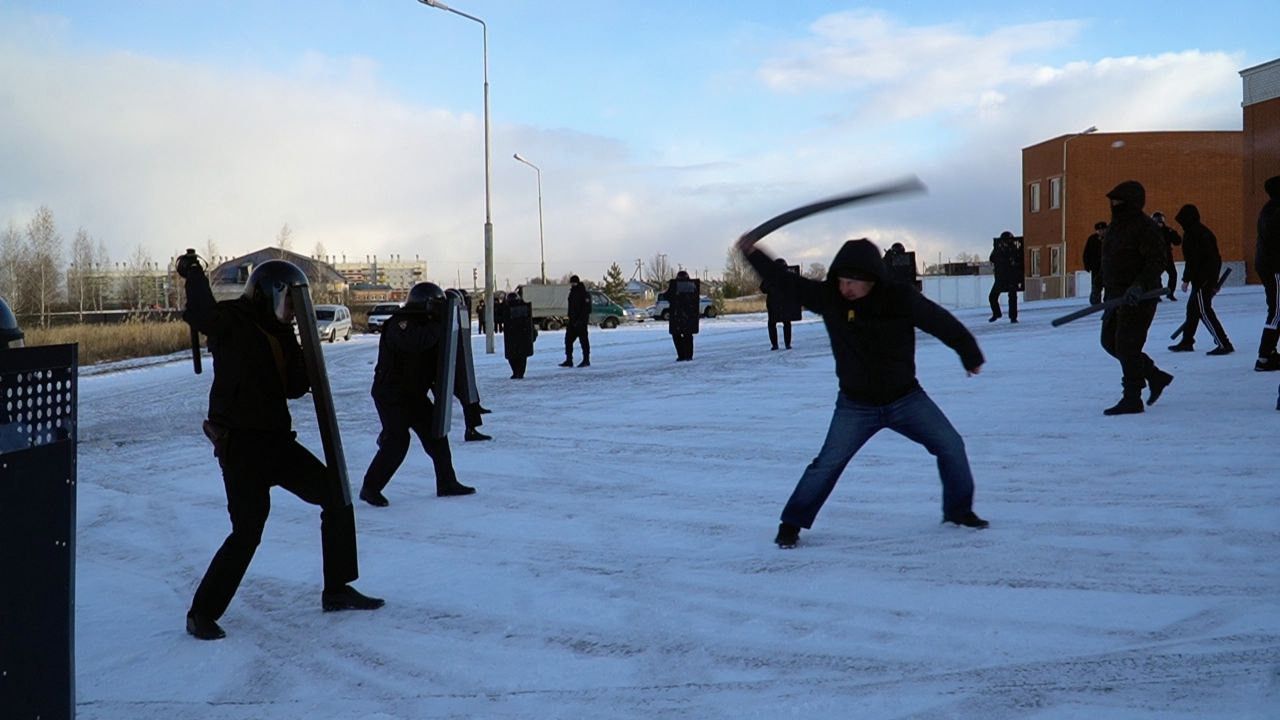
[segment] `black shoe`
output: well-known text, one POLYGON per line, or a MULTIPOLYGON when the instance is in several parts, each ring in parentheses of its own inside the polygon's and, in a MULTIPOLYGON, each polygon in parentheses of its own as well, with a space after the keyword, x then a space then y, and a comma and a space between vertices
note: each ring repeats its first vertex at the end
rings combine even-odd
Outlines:
POLYGON ((1015 324, 1019 322, 1018 321, 1016 318, 1011 318, 1010 322, 1015 324))
POLYGON ((792 349, 792 346, 789 344, 785 346, 785 349, 792 349))
POLYGON ((464 435, 464 441, 470 442, 473 441, 485 441, 492 440, 492 436, 484 434, 473 428, 468 428, 464 435))
POLYGON ((1000 319, 1002 315, 992 315, 988 320, 988 322, 994 322, 1000 319))
POLYGON ((486 408, 482 406, 477 406, 479 414, 489 414, 493 412, 491 409, 486 408))
POLYGON ((780 523, 778 531, 774 541, 780 549, 790 549, 795 548, 798 543, 799 535, 801 528, 798 526, 784 522, 780 523))
POLYGON ((1234 352, 1234 347, 1229 344, 1217 347, 1213 350, 1207 352, 1206 355, 1211 356, 1221 356, 1230 354, 1234 352))
POLYGON ((446 484, 437 484, 437 497, 463 496, 474 494, 477 490, 473 487, 467 486, 456 481, 446 484))
POLYGON ((774 345, 770 347, 772 351, 776 351, 780 348, 776 345, 774 345))
POLYGON ((389 506, 389 500, 379 492, 362 488, 359 493, 359 498, 370 505, 377 507, 385 507, 389 506))
POLYGON ((1194 345, 1190 343, 1183 343, 1181 342, 1174 345, 1168 346, 1168 350, 1174 352, 1190 352, 1194 350, 1194 345))
POLYGON ((589 359, 584 359, 576 366, 580 368, 585 367, 589 367, 590 363, 589 359))
POLYGON ((225 631, 214 621, 195 614, 194 611, 188 611, 186 618, 186 629, 189 634, 196 638, 203 640, 216 640, 224 638, 226 635, 225 631))
POLYGON ((989 527, 989 522, 980 518, 971 510, 944 517, 943 523, 949 523, 954 525, 978 529, 983 529, 989 527))
POLYGON ((385 603, 383 599, 366 596, 356 590, 349 585, 344 585, 335 590, 325 590, 322 594, 322 609, 326 612, 349 610, 375 610, 382 607, 385 603))
POLYGON ((1280 355, 1272 354, 1265 359, 1258 359, 1255 363, 1254 371, 1265 372, 1280 370, 1280 355))
POLYGON ((1170 385, 1174 378, 1172 374, 1157 370, 1157 375, 1148 381, 1149 391, 1149 396, 1147 401, 1147 405, 1154 405, 1166 388, 1170 385))
POLYGON ((572 359, 570 358, 559 364, 560 367, 568 367, 570 368, 574 366, 572 359))
POLYGON ((1172 291, 1167 294, 1167 299, 1172 302, 1176 302, 1178 300, 1177 299, 1175 295, 1172 291))
MULTIPOLYGON (((1128 414, 1135 414, 1144 412, 1143 404, 1139 397, 1130 398, 1126 397, 1120 400, 1117 404, 1103 411, 1103 415, 1110 416, 1128 414)), ((1157 398, 1159 393, 1156 393, 1157 398)))

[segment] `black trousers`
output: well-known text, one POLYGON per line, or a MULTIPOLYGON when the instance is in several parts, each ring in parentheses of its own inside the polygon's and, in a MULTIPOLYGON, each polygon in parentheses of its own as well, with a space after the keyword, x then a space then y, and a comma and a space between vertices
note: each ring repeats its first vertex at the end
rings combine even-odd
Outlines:
POLYGON ((258 547, 270 509, 270 489, 278 485, 308 503, 321 506, 321 542, 325 588, 336 588, 358 578, 357 551, 353 508, 345 504, 326 476, 326 467, 290 434, 263 439, 260 435, 234 431, 218 450, 232 530, 212 560, 196 591, 191 608, 197 614, 216 621, 227 609, 258 547))
POLYGON ((365 488, 371 491, 382 492, 405 458, 410 444, 409 430, 414 431, 433 463, 438 488, 456 482, 456 476, 452 465, 451 452, 447 437, 433 438, 431 432, 432 403, 426 397, 411 405, 386 402, 375 398, 375 404, 382 426, 377 442, 379 448, 365 474, 363 482, 365 488))
POLYGON ((768 321, 768 332, 771 345, 775 350, 778 346, 778 341, 777 322, 782 323, 785 347, 790 348, 792 340, 792 326, 790 320, 774 321, 768 321))
POLYGON ((1017 290, 1007 289, 1006 286, 1000 283, 995 283, 992 288, 989 294, 989 301, 991 308, 993 317, 1000 317, 1002 314, 999 302, 999 298, 1000 294, 1007 292, 1008 296, 1009 316, 1011 320, 1017 320, 1017 290))
POLYGON ((523 355, 522 357, 508 358, 507 359, 512 371, 512 377, 515 379, 523 378, 526 370, 528 357, 523 355))
POLYGON ((1212 306, 1212 299, 1216 290, 1202 287, 1192 286, 1192 294, 1187 301, 1186 316, 1181 342, 1189 346, 1193 344, 1199 323, 1203 319, 1212 339, 1218 347, 1230 346, 1231 344, 1212 306))
POLYGON ((1151 299, 1134 306, 1123 305, 1104 312, 1101 333, 1101 345, 1107 353, 1119 360, 1122 370, 1122 386, 1126 396, 1138 396, 1147 383, 1161 372, 1150 357, 1145 354, 1144 347, 1150 327, 1155 315, 1157 302, 1151 299))
POLYGON ((567 359, 572 360, 573 354, 573 342, 579 339, 584 359, 589 359, 590 355, 590 346, 588 334, 588 327, 585 323, 581 325, 570 325, 566 327, 565 340, 565 353, 567 359))
POLYGON ((1090 276, 1091 281, 1090 284, 1091 289, 1089 299, 1091 305, 1099 304, 1102 300, 1102 296, 1103 288, 1101 274, 1099 271, 1091 271, 1090 276))
POLYGON ((693 356, 694 342, 694 338, 693 334, 686 333, 680 334, 673 333, 672 338, 677 354, 677 360, 692 360, 693 356))
POLYGON ((1258 353, 1258 358, 1266 358, 1276 353, 1278 340, 1280 340, 1280 305, 1278 305, 1278 295, 1280 295, 1280 273, 1265 274, 1259 273, 1261 282, 1265 292, 1267 308, 1267 316, 1261 336, 1258 353))

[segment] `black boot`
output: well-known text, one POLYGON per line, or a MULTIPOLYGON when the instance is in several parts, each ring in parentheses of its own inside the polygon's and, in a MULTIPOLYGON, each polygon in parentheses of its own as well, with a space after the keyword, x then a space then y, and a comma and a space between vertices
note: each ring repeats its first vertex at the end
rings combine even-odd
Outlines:
POLYGON ((958 526, 967 527, 977 529, 983 529, 989 527, 989 522, 979 517, 971 510, 967 511, 959 512, 944 516, 943 523, 949 523, 958 526))
POLYGON ((186 620, 186 631, 192 636, 202 640, 217 640, 225 637, 225 632, 214 620, 203 617, 197 614, 192 610, 187 613, 186 620))
POLYGON ((483 441, 492 440, 492 436, 487 435, 480 432, 474 428, 467 428, 467 429, 464 435, 464 441, 470 442, 473 441, 483 441))
POLYGON ((790 549, 796 547, 801 527, 783 522, 780 523, 778 531, 774 541, 780 549, 790 549))
POLYGON ((1149 394, 1147 405, 1154 405, 1166 388, 1170 385, 1174 378, 1174 375, 1156 369, 1154 377, 1148 380, 1149 394))
POLYGON ((565 367, 570 368, 574 366, 573 362, 572 357, 568 357, 565 361, 559 364, 560 367, 565 367))
POLYGON ((579 368, 586 367, 590 367, 590 362, 589 358, 585 357, 578 365, 579 368))
POLYGON ((335 589, 325 589, 322 594, 322 608, 326 612, 349 610, 374 610, 382 607, 385 603, 384 599, 370 597, 362 594, 349 585, 343 585, 335 589))
POLYGON ((492 410, 481 406, 477 402, 477 409, 480 414, 489 414, 493 412, 492 410))
POLYGON ((476 493, 476 488, 461 484, 456 479, 445 483, 437 482, 437 497, 462 496, 476 493))
POLYGON ((1103 414, 1107 416, 1142 413, 1144 410, 1142 402, 1139 396, 1126 394, 1117 404, 1104 410, 1103 414))
POLYGON ((1175 352, 1190 352, 1194 350, 1194 346, 1193 343, 1184 342, 1180 342, 1174 345, 1168 346, 1168 350, 1175 352))
POLYGON ((370 505, 377 507, 385 507, 389 506, 389 500, 383 496, 381 492, 367 489, 362 487, 359 493, 359 498, 370 505))
POLYGON ((1207 352, 1206 355, 1211 356, 1221 356, 1230 354, 1234 352, 1234 347, 1229 343, 1224 345, 1216 347, 1215 349, 1207 352))

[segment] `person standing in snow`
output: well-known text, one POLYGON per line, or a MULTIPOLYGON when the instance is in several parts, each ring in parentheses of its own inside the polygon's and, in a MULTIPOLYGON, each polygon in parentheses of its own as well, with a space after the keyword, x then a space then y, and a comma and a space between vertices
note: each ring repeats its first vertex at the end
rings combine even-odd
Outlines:
POLYGON ((296 441, 287 400, 302 397, 310 388, 302 352, 293 330, 294 312, 288 289, 308 282, 301 269, 284 260, 268 260, 252 269, 241 298, 216 303, 207 277, 197 262, 180 259, 176 271, 186 282, 187 305, 182 319, 206 336, 215 367, 204 431, 211 440, 222 472, 232 530, 211 561, 195 593, 185 622, 188 633, 201 640, 215 640, 226 636, 217 622, 230 604, 258 547, 270 510, 270 489, 277 484, 306 502, 320 506, 324 585, 321 597, 323 610, 372 610, 383 606, 384 600, 363 595, 349 585, 358 577, 354 509, 331 493, 323 463, 296 441))
POLYGON ((573 344, 575 339, 579 341, 583 358, 577 367, 590 367, 590 347, 588 326, 592 307, 592 301, 586 287, 576 274, 570 277, 571 287, 568 298, 567 316, 568 322, 565 333, 565 352, 566 358, 560 367, 573 367, 573 344))
POLYGON ((993 285, 988 297, 992 312, 988 322, 996 322, 1002 315, 999 300, 1000 294, 1008 293, 1008 312, 1011 323, 1018 323, 1017 291, 1020 280, 1018 276, 1018 259, 1017 255, 1021 251, 1015 246, 1014 237, 1010 231, 1003 231, 999 238, 993 239, 993 249, 989 256, 993 269, 993 285))
POLYGON ((433 386, 441 354, 438 346, 454 319, 437 315, 444 312, 445 293, 437 284, 417 283, 410 291, 405 306, 388 318, 383 327, 371 393, 382 427, 377 440, 378 450, 367 469, 359 495, 360 499, 376 507, 387 507, 389 502, 382 492, 406 456, 410 442, 410 429, 417 435, 433 463, 438 497, 475 494, 475 489, 460 483, 456 477, 447 436, 434 437, 430 427, 434 404, 427 391, 433 393, 435 403, 450 403, 451 397, 441 397, 433 386))
MULTIPOLYGON (((771 350, 775 351, 779 349, 777 324, 782 323, 783 337, 786 349, 792 349, 792 321, 799 318, 800 312, 798 304, 780 292, 775 292, 768 282, 761 281, 760 288, 761 292, 766 295, 766 303, 768 334, 771 345, 771 350)), ((784 258, 776 258, 775 263, 779 268, 790 271, 784 258)))
POLYGON ((825 282, 804 278, 778 268, 769 256, 744 235, 736 244, 762 278, 799 300, 803 306, 823 317, 835 359, 839 390, 827 437, 817 457, 808 465, 784 509, 775 543, 784 549, 796 546, 801 528, 809 529, 848 462, 873 435, 887 427, 922 445, 936 458, 943 487, 942 500, 943 522, 974 528, 986 528, 989 524, 973 512, 974 483, 963 440, 941 410, 925 392, 915 377, 915 330, 919 328, 943 341, 957 353, 968 375, 977 375, 985 361, 974 337, 954 316, 907 285, 891 281, 877 247, 867 239, 848 240, 833 259, 825 282))
POLYGON ((1161 288, 1160 274, 1165 269, 1167 245, 1157 224, 1143 213, 1146 189, 1137 181, 1121 182, 1107 194, 1112 210, 1112 219, 1104 236, 1102 248, 1102 268, 1105 300, 1122 299, 1123 304, 1104 311, 1100 340, 1102 348, 1121 363, 1123 396, 1117 404, 1103 411, 1108 416, 1143 412, 1141 390, 1149 386, 1147 405, 1153 405, 1172 381, 1174 376, 1159 369, 1143 349, 1159 302, 1159 298, 1143 299, 1144 292, 1161 288))
POLYGON ((1164 214, 1158 211, 1152 214, 1152 219, 1158 227, 1164 244, 1165 258, 1165 264, 1164 271, 1167 279, 1166 284, 1168 289, 1167 298, 1171 301, 1176 301, 1175 289, 1177 282, 1177 272, 1173 254, 1173 247, 1181 245, 1182 239, 1176 231, 1167 226, 1164 214))
POLYGON ((1208 355, 1218 356, 1232 353, 1234 349, 1212 306, 1212 299, 1218 289, 1219 276, 1221 269, 1221 258, 1216 237, 1212 231, 1202 223, 1198 209, 1194 204, 1185 204, 1174 217, 1183 229, 1183 242, 1184 268, 1182 276, 1182 289, 1184 293, 1191 287, 1191 296, 1187 299, 1186 317, 1180 342, 1168 348, 1172 351, 1193 351, 1195 336, 1199 323, 1202 318, 1216 346, 1208 355))
POLYGON ((1280 356, 1277 352, 1277 343, 1280 338, 1280 271, 1280 175, 1266 179, 1263 187, 1269 199, 1260 210, 1257 222, 1257 237, 1255 255, 1255 269, 1264 288, 1267 308, 1266 319, 1259 343, 1258 356, 1254 369, 1260 372, 1280 370, 1280 356))
POLYGON ((1101 273, 1101 248, 1102 238, 1108 224, 1104 221, 1097 221, 1094 226, 1094 232, 1087 238, 1084 248, 1082 261, 1084 269, 1090 273, 1090 292, 1089 301, 1092 306, 1101 303, 1103 285, 1101 273))

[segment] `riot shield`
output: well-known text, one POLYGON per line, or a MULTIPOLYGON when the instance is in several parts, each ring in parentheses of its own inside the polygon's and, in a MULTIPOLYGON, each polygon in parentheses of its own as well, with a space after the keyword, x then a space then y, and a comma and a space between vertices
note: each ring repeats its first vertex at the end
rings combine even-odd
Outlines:
POLYGON ((78 348, 76 344, 0 349, 0 578, 0 710, 5 718, 69 719, 75 717, 75 552, 77 464, 78 348))
MULTIPOLYGON (((778 293, 778 297, 775 299, 777 310, 778 320, 785 321, 798 321, 802 319, 802 307, 799 300, 785 293, 778 293)), ((799 265, 786 265, 787 271, 797 275, 801 275, 801 269, 799 265)))
POLYGON ((470 340, 469 324, 463 304, 460 297, 456 300, 454 313, 458 330, 459 340, 454 382, 454 391, 460 401, 466 404, 479 403, 478 385, 475 374, 472 347, 470 340))
POLYGON ((335 409, 317 328, 317 321, 308 286, 303 283, 290 286, 290 299, 295 313, 304 362, 308 376, 321 437, 330 489, 334 497, 339 497, 345 505, 350 506, 352 501, 346 463, 339 432, 335 409))
POLYGON ((700 279, 677 278, 669 281, 667 296, 669 304, 669 333, 674 334, 696 334, 699 330, 700 308, 700 279))
MULTIPOLYGON (((442 333, 437 348, 437 358, 436 377, 432 385, 433 401, 433 411, 431 421, 431 435, 437 438, 447 436, 451 426, 454 387, 460 342, 458 317, 460 302, 456 297, 447 297, 442 301, 433 301, 428 313, 429 320, 441 323, 442 333)), ((470 341, 469 332, 465 340, 470 341)))
POLYGON ((1013 289, 1020 292, 1024 291, 1025 273, 1024 238, 1021 236, 1015 236, 1010 242, 1010 284, 1013 289))
POLYGON ((508 358, 530 357, 533 353, 533 330, 531 310, 531 304, 521 301, 508 301, 507 306, 508 319, 504 327, 504 356, 508 358))
POLYGON ((914 286, 916 279, 916 263, 914 251, 892 252, 886 255, 890 276, 897 282, 914 286))

